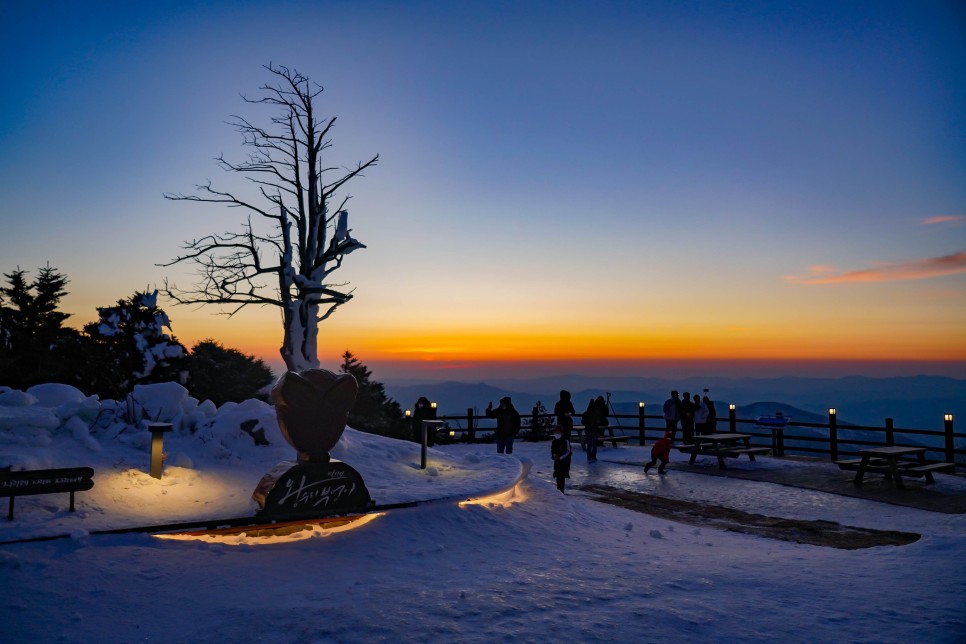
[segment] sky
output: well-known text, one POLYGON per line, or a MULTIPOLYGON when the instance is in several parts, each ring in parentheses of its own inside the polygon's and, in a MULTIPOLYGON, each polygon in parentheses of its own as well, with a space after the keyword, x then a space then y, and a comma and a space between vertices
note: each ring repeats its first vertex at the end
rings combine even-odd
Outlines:
MULTIPOLYGON (((69 512, 67 493, 16 497, 14 521, 0 520, 0 577, 6 589, 0 610, 6 640, 21 642, 217 641, 222 642, 653 642, 962 642, 966 629, 962 600, 966 587, 966 515, 917 509, 911 496, 957 498, 966 493, 965 478, 937 472, 932 487, 909 481, 904 507, 851 496, 851 475, 828 462, 768 457, 730 459, 728 476, 719 476, 714 457, 702 456, 691 467, 675 449, 666 475, 642 472, 650 446, 600 447, 598 462, 591 465, 576 445, 564 496, 554 488, 548 442, 516 441, 513 455, 498 455, 493 444, 454 444, 428 449, 426 469, 420 469, 419 445, 346 429, 331 455, 357 470, 376 504, 417 503, 415 507, 374 512, 349 525, 333 528, 312 524, 294 534, 158 537, 148 534, 97 534, 103 530, 253 516, 257 508, 250 495, 264 474, 295 454, 280 434, 272 407, 256 400, 203 410, 182 387, 165 383, 140 388, 140 399, 158 419, 175 425, 163 440, 167 458, 159 480, 148 475, 149 431, 114 419, 107 404, 55 383, 31 388, 36 404, 0 401, 0 464, 19 469, 92 466, 94 488, 75 494, 76 512, 69 512), (596 502, 575 488, 589 484, 607 485, 644 496, 650 514, 596 502), (841 494, 737 478, 743 473, 764 471, 788 480, 840 480, 841 494), (826 537, 848 547, 881 532, 907 533, 901 544, 846 549, 810 541, 826 537), (237 428, 244 418, 263 428, 270 445, 258 446, 237 428), (653 509, 681 502, 689 504, 670 517, 653 509)), ((869 495, 884 492, 880 476, 869 474, 863 487, 869 495)))
MULTIPOLYGON (((367 249, 349 256, 335 276, 353 287, 354 299, 321 325, 318 345, 322 365, 333 369, 348 348, 379 376, 460 378, 570 372, 657 375, 688 364, 697 375, 934 373, 966 378, 966 8, 958 2, 230 2, 12 2, 0 6, 0 52, 8 63, 0 74, 0 272, 53 265, 71 279, 64 307, 77 327, 96 318, 96 309, 143 289, 193 282, 189 267, 163 267, 187 240, 240 228, 238 210, 165 200, 163 193, 191 193, 201 182, 244 193, 248 188, 218 168, 213 158, 244 159, 240 135, 225 123, 235 113, 264 122, 272 115, 242 102, 272 78, 261 66, 271 62, 293 67, 325 86, 320 109, 336 117, 331 163, 348 167, 379 154, 379 164, 349 184, 350 227, 367 249)), ((209 337, 267 360, 277 369, 282 330, 278 310, 248 308, 229 318, 212 309, 163 304, 178 338, 188 346, 209 337)))

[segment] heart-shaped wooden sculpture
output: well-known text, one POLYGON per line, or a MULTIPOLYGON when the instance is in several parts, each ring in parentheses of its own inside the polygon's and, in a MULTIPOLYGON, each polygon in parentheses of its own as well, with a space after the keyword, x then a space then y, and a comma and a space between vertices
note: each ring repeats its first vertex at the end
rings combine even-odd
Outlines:
POLYGON ((329 451, 335 446, 345 429, 348 414, 354 403, 358 390, 358 384, 351 374, 337 374, 321 369, 311 369, 297 373, 289 371, 281 376, 271 391, 271 396, 282 435, 297 450, 299 462, 329 462, 329 451))

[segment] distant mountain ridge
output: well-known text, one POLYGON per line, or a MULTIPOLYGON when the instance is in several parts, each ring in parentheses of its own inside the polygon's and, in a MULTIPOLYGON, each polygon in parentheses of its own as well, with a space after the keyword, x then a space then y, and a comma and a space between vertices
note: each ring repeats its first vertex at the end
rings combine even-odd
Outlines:
POLYGON ((717 406, 719 417, 727 418, 727 405, 732 402, 738 406, 738 416, 771 406, 780 409, 783 405, 796 410, 800 420, 803 412, 818 419, 810 422, 826 422, 828 407, 836 407, 841 424, 883 426, 885 417, 893 417, 896 428, 940 429, 943 425, 943 414, 951 413, 961 423, 966 422, 966 380, 937 376, 874 378, 858 376, 839 378, 807 378, 791 376, 778 378, 691 378, 676 380, 648 378, 563 375, 533 379, 489 379, 485 382, 472 383, 455 381, 418 384, 385 382, 387 393, 404 408, 411 408, 417 398, 424 395, 439 404, 440 414, 465 415, 467 408, 474 408, 481 414, 490 400, 496 405, 501 397, 509 394, 520 413, 528 413, 538 401, 551 411, 561 389, 570 390, 575 408, 581 413, 590 398, 611 393, 610 401, 618 413, 637 414, 639 402, 644 402, 648 415, 660 413, 660 407, 672 389, 701 394, 706 387, 717 406))

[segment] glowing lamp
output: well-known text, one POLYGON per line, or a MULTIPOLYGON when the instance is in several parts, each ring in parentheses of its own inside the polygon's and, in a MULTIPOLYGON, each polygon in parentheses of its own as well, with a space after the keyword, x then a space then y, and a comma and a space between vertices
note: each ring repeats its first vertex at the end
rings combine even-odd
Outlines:
POLYGON ((834 408, 830 408, 829 407, 828 412, 830 416, 834 416, 837 414, 837 410, 834 408))
POLYGON ((450 430, 449 433, 450 438, 455 438, 455 430, 450 430))
POLYGON ((953 414, 945 414, 944 417, 944 421, 948 422, 952 422, 953 420, 953 414))
POLYGON ((431 402, 430 404, 432 409, 437 409, 437 402, 431 402))
POLYGON ((404 413, 404 414, 406 418, 410 418, 412 414, 411 410, 410 409, 406 409, 404 413))
POLYGON ((153 422, 147 424, 147 428, 151 433, 151 452, 150 475, 157 479, 162 479, 163 451, 163 437, 164 433, 172 431, 172 423, 165 423, 153 422))
POLYGON ((728 409, 731 411, 735 411, 736 409, 736 405, 734 404, 729 404, 728 409))
POLYGON ((642 409, 645 407, 645 403, 643 402, 639 402, 639 408, 643 408, 642 409))

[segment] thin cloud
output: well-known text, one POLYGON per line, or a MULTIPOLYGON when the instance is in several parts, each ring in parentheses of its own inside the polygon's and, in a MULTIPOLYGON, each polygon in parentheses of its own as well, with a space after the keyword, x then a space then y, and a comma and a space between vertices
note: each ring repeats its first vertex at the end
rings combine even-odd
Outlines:
POLYGON ((802 276, 786 276, 787 281, 808 284, 822 284, 864 282, 881 282, 926 279, 966 272, 966 250, 949 255, 897 263, 884 263, 873 268, 843 272, 839 273, 831 266, 811 266, 807 275, 802 276))
POLYGON ((922 220, 922 225, 952 224, 957 225, 964 220, 964 216, 958 216, 953 215, 949 216, 939 216, 929 217, 922 220))

